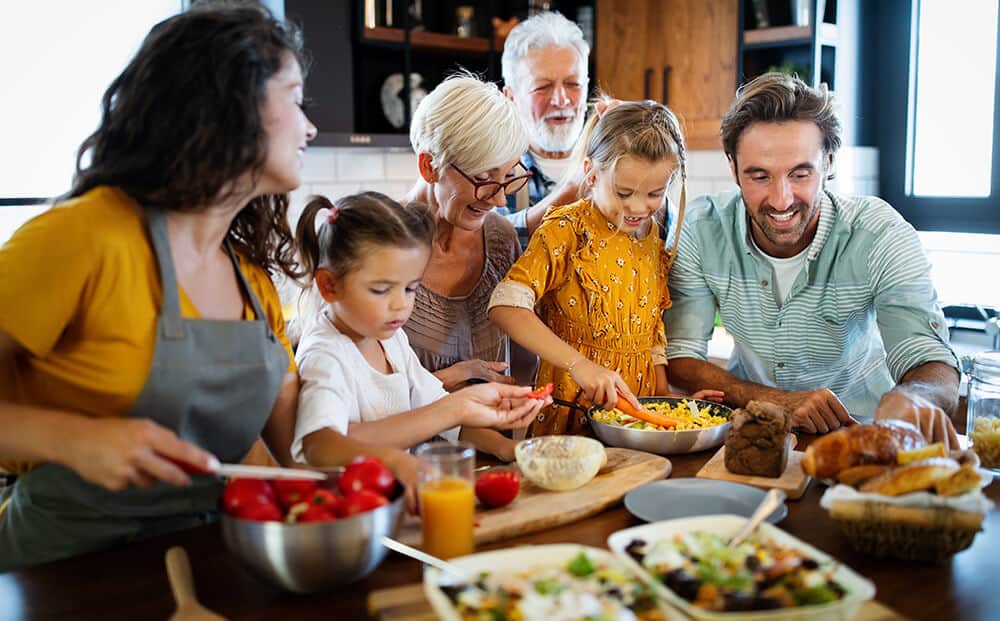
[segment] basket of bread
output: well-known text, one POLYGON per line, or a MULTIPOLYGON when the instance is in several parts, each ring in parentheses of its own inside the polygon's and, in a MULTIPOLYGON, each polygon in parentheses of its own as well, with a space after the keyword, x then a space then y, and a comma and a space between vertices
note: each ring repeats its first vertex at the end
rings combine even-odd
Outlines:
POLYGON ((806 449, 801 465, 805 473, 832 484, 820 500, 856 550, 876 556, 925 561, 941 561, 970 546, 992 504, 980 490, 991 481, 991 475, 979 469, 979 461, 973 451, 946 451, 942 444, 928 444, 914 426, 901 421, 878 421, 845 428, 818 439, 806 449))

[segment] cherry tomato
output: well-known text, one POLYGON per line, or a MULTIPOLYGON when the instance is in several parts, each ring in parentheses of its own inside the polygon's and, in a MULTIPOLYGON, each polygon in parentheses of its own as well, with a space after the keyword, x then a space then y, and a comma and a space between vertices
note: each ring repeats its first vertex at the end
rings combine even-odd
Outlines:
POLYGON ((274 492, 270 485, 265 480, 249 479, 234 479, 227 484, 222 496, 222 507, 229 515, 237 515, 243 507, 264 504, 274 504, 276 500, 274 492))
POLYGON ((259 504, 249 505, 241 507, 237 515, 238 518, 242 519, 258 521, 277 521, 279 522, 284 520, 284 516, 278 505, 273 503, 267 504, 259 504))
POLYGON ((475 493, 480 502, 487 507, 502 507, 513 501, 519 492, 520 482, 519 472, 514 471, 494 471, 484 473, 478 476, 475 486, 475 493))
POLYGON ((346 496, 364 489, 384 496, 389 496, 395 487, 395 479, 391 471, 378 459, 371 457, 361 457, 346 466, 344 474, 340 478, 338 482, 339 491, 346 496))
POLYGON ((388 504, 387 498, 382 495, 366 489, 361 490, 347 495, 339 505, 339 513, 340 517, 348 517, 369 511, 381 506, 388 504))
POLYGON ((336 520, 336 516, 327 505, 319 504, 313 504, 310 502, 300 502, 292 506, 284 520, 288 523, 304 523, 336 520))
POLYGON ((308 509, 298 516, 298 523, 320 522, 337 520, 337 515, 326 507, 321 505, 310 505, 308 509))
POLYGON ((528 393, 527 397, 529 398, 542 400, 549 396, 552 392, 554 388, 554 383, 549 383, 544 386, 536 389, 528 393))
POLYGON ((336 515, 340 508, 341 500, 339 496, 327 489, 320 488, 314 492, 312 496, 309 500, 309 504, 321 507, 330 513, 336 515))
POLYGON ((278 501, 282 507, 288 509, 293 505, 299 502, 307 501, 318 488, 316 481, 306 480, 290 480, 276 479, 272 483, 278 501))

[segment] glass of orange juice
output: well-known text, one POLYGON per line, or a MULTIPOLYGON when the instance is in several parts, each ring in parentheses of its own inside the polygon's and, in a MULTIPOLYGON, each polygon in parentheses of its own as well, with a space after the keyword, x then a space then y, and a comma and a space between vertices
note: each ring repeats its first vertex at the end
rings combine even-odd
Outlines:
POLYGON ((473 529, 474 525, 474 476, 475 450, 471 445, 464 443, 432 442, 420 446, 414 451, 419 461, 418 474, 418 484, 423 540, 423 550, 430 554, 447 559, 472 553, 474 549, 473 529))

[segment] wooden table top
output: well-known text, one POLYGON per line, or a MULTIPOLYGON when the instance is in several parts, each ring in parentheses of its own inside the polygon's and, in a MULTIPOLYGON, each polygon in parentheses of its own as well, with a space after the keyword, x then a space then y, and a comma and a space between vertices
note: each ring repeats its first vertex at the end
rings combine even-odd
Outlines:
MULTIPOLYGON (((330 592, 312 595, 294 595, 277 590, 248 574, 226 550, 217 524, 77 558, 0 575, 0 619, 100 618, 105 619, 167 619, 175 608, 167 580, 164 562, 165 550, 174 545, 183 546, 190 555, 198 598, 207 608, 234 619, 276 619, 309 618, 366 619, 366 595, 374 590, 420 582, 422 575, 421 564, 392 552, 369 578, 330 592)), ((984 527, 971 548, 938 565, 870 558, 852 550, 836 525, 818 503, 825 487, 813 481, 800 501, 788 501, 788 516, 778 526, 842 561, 876 583, 878 601, 916 620, 996 620, 1000 603, 1000 510, 994 509, 986 516, 984 527)), ((573 542, 602 547, 611 532, 641 523, 621 505, 578 522, 479 548, 485 550, 523 544, 573 542)), ((671 478, 692 477, 715 451, 671 457, 674 468, 671 478)), ((1000 504, 1000 485, 995 482, 983 491, 1000 504)))

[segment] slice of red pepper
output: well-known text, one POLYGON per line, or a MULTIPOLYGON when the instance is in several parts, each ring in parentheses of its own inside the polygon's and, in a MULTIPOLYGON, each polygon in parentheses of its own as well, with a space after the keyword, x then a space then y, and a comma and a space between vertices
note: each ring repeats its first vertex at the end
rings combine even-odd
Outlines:
POLYGON ((554 383, 549 383, 544 386, 536 389, 528 393, 527 396, 528 398, 537 399, 544 399, 549 396, 552 392, 554 388, 554 383))

